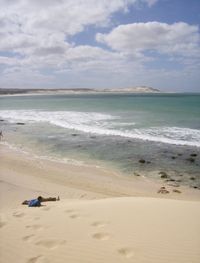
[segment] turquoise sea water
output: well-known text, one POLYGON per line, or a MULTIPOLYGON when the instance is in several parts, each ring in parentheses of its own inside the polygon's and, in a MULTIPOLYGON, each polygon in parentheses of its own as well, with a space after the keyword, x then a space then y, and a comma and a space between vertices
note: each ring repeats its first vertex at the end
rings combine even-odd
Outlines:
POLYGON ((85 94, 83 95, 60 95, 20 96, 0 97, 0 107, 1 129, 13 144, 33 148, 41 154, 58 158, 71 158, 85 161, 91 159, 102 162, 115 167, 128 174, 132 174, 135 171, 169 170, 178 174, 183 173, 191 174, 196 177, 195 185, 199 181, 200 155, 200 94, 85 94), (145 159, 145 164, 138 163, 139 159, 145 159), (198 154, 193 159, 188 160, 192 154, 198 154), (26 125, 18 125, 17 122, 22 122, 26 125))

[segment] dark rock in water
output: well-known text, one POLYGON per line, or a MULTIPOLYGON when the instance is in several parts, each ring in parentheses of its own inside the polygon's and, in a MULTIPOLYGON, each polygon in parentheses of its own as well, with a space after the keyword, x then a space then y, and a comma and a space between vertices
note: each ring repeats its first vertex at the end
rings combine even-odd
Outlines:
POLYGON ((171 178, 170 178, 165 181, 169 182, 167 181, 171 182, 175 182, 175 179, 171 178))
POLYGON ((197 157, 197 154, 195 153, 190 154, 191 157, 197 157))
POLYGON ((177 157, 176 156, 172 156, 171 159, 176 159, 177 157))
POLYGON ((168 174, 165 172, 162 171, 158 173, 161 175, 161 178, 168 178, 168 174))
POLYGON ((196 180, 196 178, 194 177, 190 177, 190 180, 196 180))
POLYGON ((144 163, 147 162, 143 159, 140 159, 139 161, 140 163, 144 163))
POLYGON ((184 155, 181 153, 176 154, 179 156, 180 156, 184 155))
POLYGON ((15 124, 20 125, 24 125, 26 124, 22 122, 18 122, 15 124))
POLYGON ((74 134, 70 134, 75 137, 76 136, 78 136, 78 134, 72 133, 74 134))
POLYGON ((95 136, 90 136, 91 139, 95 139, 97 137, 95 136))
POLYGON ((0 120, 2 122, 5 120, 1 119, 0 120))
POLYGON ((177 193, 181 193, 181 191, 177 189, 173 189, 173 192, 177 193))
POLYGON ((191 157, 189 158, 188 158, 185 160, 192 162, 192 163, 195 162, 195 159, 191 157))
POLYGON ((167 185, 174 187, 180 187, 180 185, 175 183, 170 183, 167 185))
POLYGON ((135 172, 134 171, 134 175, 137 176, 141 176, 139 173, 135 172))
POLYGON ((164 187, 161 187, 158 191, 157 193, 159 193, 166 194, 170 192, 164 187))
POLYGON ((180 179, 174 181, 178 182, 182 182, 182 180, 180 179))
POLYGON ((126 142, 130 143, 133 141, 129 140, 126 142))
POLYGON ((196 186, 191 186, 195 189, 198 189, 198 187, 196 186))

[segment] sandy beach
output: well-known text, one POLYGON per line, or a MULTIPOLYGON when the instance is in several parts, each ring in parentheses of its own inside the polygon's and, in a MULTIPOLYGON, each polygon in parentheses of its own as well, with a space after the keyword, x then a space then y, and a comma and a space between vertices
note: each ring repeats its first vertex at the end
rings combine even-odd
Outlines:
POLYGON ((173 187, 167 187, 170 193, 166 195, 157 193, 158 189, 162 186, 162 182, 156 182, 139 177, 127 178, 113 171, 93 166, 84 166, 60 163, 50 160, 40 159, 35 156, 14 150, 1 143, 1 160, 0 183, 1 188, 0 207, 0 231, 1 235, 0 254, 0 262, 40 263, 45 262, 163 262, 199 262, 200 258, 199 246, 200 242, 199 232, 200 226, 199 191, 181 186, 179 189, 181 193, 173 192, 173 187), (60 196, 61 201, 43 203, 43 207, 31 208, 20 204, 24 200, 39 196, 60 196))

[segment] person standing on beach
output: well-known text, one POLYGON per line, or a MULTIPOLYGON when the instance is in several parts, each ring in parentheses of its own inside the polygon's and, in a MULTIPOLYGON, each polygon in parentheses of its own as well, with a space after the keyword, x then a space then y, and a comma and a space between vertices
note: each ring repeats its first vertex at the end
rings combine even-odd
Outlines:
POLYGON ((4 132, 0 131, 0 142, 3 138, 3 133, 4 132))

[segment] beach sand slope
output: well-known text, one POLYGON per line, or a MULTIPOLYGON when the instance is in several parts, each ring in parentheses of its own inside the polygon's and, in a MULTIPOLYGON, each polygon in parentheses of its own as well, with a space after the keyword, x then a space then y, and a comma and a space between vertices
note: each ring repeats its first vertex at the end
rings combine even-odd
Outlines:
POLYGON ((8 210, 1 214, 0 231, 1 235, 0 248, 1 262, 32 263, 61 263, 68 262, 75 263, 80 262, 84 263, 95 262, 163 262, 186 263, 191 262, 196 263, 200 262, 200 237, 199 233, 200 225, 200 211, 199 202, 136 197, 121 197, 119 198, 113 198, 97 200, 62 200, 58 202, 49 203, 39 208, 31 208, 24 206, 8 210))

